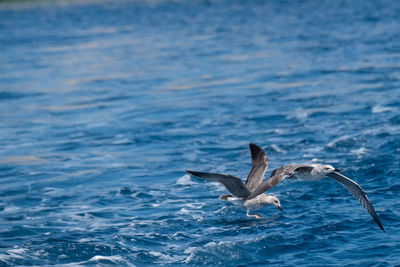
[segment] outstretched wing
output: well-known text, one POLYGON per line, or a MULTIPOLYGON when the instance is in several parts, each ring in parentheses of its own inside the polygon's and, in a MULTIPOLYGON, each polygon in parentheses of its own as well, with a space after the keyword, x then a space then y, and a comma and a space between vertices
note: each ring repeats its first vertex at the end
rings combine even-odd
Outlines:
POLYGON ((356 182, 345 176, 339 173, 334 171, 326 175, 329 177, 335 180, 345 186, 350 192, 353 196, 359 200, 364 207, 370 214, 376 223, 377 223, 381 230, 385 232, 385 231, 377 214, 376 213, 374 208, 366 193, 363 190, 356 182))
POLYGON ((239 198, 244 198, 248 197, 251 193, 245 186, 240 178, 230 175, 218 174, 214 173, 210 173, 191 171, 187 170, 187 172, 195 176, 219 182, 225 186, 230 193, 239 198))
POLYGON ((260 184, 247 198, 248 199, 254 198, 259 195, 263 193, 274 186, 279 183, 286 178, 286 176, 290 174, 295 170, 299 168, 301 168, 310 167, 306 165, 293 164, 295 165, 287 165, 274 170, 272 172, 269 179, 260 184))
POLYGON ((252 167, 248 176, 245 184, 247 188, 251 191, 254 191, 259 184, 261 184, 264 175, 268 167, 268 158, 265 153, 261 148, 256 145, 251 143, 249 146, 250 148, 252 159, 252 167))

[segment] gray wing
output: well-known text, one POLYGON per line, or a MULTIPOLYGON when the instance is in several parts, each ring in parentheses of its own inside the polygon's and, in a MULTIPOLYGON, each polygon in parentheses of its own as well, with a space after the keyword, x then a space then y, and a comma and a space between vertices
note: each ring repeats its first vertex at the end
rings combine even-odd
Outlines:
POLYGON ((381 230, 385 232, 384 228, 383 227, 377 214, 376 213, 374 208, 366 193, 363 190, 356 182, 345 176, 341 174, 334 171, 326 175, 335 180, 345 186, 350 192, 353 196, 359 200, 364 207, 370 214, 376 223, 377 223, 381 230))
POLYGON ((251 191, 255 190, 256 187, 260 184, 261 184, 263 177, 268 167, 268 159, 265 153, 261 148, 254 144, 249 145, 250 149, 252 158, 252 167, 248 176, 245 184, 247 188, 251 191))
POLYGON ((191 171, 187 170, 188 173, 195 176, 219 182, 225 186, 227 190, 235 196, 239 198, 244 198, 248 197, 251 193, 245 186, 240 178, 230 175, 219 174, 215 173, 210 173, 191 171))
POLYGON ((309 166, 307 165, 294 164, 292 165, 287 165, 274 170, 272 172, 269 179, 260 184, 247 198, 248 199, 254 198, 259 195, 263 193, 274 186, 279 183, 286 178, 286 176, 290 174, 295 170, 299 168, 309 168, 309 166))

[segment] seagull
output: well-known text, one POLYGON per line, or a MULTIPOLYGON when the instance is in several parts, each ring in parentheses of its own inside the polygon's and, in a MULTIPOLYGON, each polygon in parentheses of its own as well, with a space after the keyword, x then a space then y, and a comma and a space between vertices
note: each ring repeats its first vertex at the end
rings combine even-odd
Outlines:
POLYGON ((314 164, 293 164, 289 165, 283 166, 272 171, 269 179, 261 183, 246 199, 252 199, 263 193, 282 181, 287 177, 294 179, 299 178, 308 181, 318 181, 325 177, 328 177, 340 183, 347 188, 354 197, 360 201, 360 202, 369 213, 383 232, 385 231, 379 218, 372 204, 367 195, 358 183, 345 176, 337 169, 330 165, 314 164))
POLYGON ((345 176, 337 169, 330 165, 316 164, 296 164, 286 165, 273 170, 269 178, 262 183, 262 179, 268 167, 268 159, 263 150, 254 144, 250 144, 250 148, 252 156, 252 168, 244 185, 241 179, 230 175, 189 171, 186 171, 195 176, 216 181, 222 183, 235 197, 228 195, 221 196, 220 198, 240 205, 247 210, 247 216, 251 217, 260 218, 258 214, 249 214, 249 211, 256 209, 269 204, 273 204, 282 210, 280 203, 278 198, 264 194, 268 190, 288 177, 292 179, 299 178, 308 181, 317 181, 327 177, 332 179, 340 183, 349 190, 352 195, 362 204, 383 232, 385 231, 379 218, 372 204, 367 195, 358 183, 345 176))
POLYGON ((200 172, 187 170, 187 172, 194 176, 215 181, 223 184, 232 195, 226 195, 220 196, 220 199, 228 201, 234 204, 238 205, 247 210, 246 216, 259 219, 262 216, 258 214, 250 214, 251 210, 257 209, 270 204, 274 205, 282 211, 282 208, 279 200, 276 196, 267 195, 262 192, 257 193, 254 197, 250 197, 259 186, 261 186, 263 177, 268 167, 268 159, 265 153, 261 148, 254 144, 250 144, 249 146, 252 158, 252 167, 245 183, 239 178, 231 175, 212 173, 200 172))

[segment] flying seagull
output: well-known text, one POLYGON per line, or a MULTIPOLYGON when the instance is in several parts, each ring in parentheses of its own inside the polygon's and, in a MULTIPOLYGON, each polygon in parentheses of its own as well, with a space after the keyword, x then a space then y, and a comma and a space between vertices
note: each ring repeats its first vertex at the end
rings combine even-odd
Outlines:
POLYGON ((272 171, 270 178, 259 185, 246 199, 252 199, 263 193, 289 176, 289 178, 300 178, 309 181, 315 181, 320 180, 326 176, 340 183, 347 188, 354 197, 357 198, 364 207, 370 214, 381 230, 385 232, 381 222, 372 204, 367 195, 361 187, 361 186, 354 181, 340 173, 341 172, 330 165, 314 164, 294 164, 281 167, 272 171))
POLYGON ((275 197, 265 195, 264 192, 268 190, 285 179, 287 177, 292 178, 300 178, 309 181, 315 181, 320 180, 326 176, 340 183, 347 188, 354 197, 358 199, 365 208, 370 214, 381 230, 385 232, 381 222, 372 204, 364 190, 354 181, 347 177, 341 174, 339 170, 330 165, 314 164, 294 164, 283 166, 272 171, 269 179, 262 182, 262 179, 268 167, 268 159, 263 150, 254 144, 250 144, 250 148, 252 155, 252 168, 250 172, 245 185, 242 183, 241 179, 230 175, 207 173, 188 171, 191 174, 203 178, 210 179, 221 183, 237 198, 234 198, 229 195, 221 196, 221 199, 239 203, 247 210, 247 216, 251 217, 260 218, 260 215, 250 215, 249 211, 253 209, 259 208, 268 204, 273 204, 282 210, 279 200, 275 197))
POLYGON ((250 197, 254 192, 262 183, 263 177, 268 167, 268 159, 265 153, 261 148, 254 144, 249 144, 252 158, 252 167, 244 185, 240 178, 230 175, 213 173, 199 172, 187 170, 187 172, 194 176, 219 182, 225 186, 226 188, 232 195, 224 195, 219 198, 231 202, 242 207, 247 210, 246 214, 248 217, 261 218, 261 216, 257 214, 250 214, 251 210, 257 209, 266 205, 271 204, 277 207, 282 211, 282 207, 278 198, 274 196, 263 194, 264 191, 259 193, 253 197, 250 197))

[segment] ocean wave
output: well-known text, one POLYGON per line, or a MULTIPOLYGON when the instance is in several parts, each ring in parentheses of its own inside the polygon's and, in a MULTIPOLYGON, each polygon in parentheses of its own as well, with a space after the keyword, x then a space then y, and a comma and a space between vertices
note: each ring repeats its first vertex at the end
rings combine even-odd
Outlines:
POLYGON ((400 103, 398 49, 400 41, 399 5, 397 1, 347 1, 345 9, 340 1, 166 1, 162 0, 126 1, 86 0, 72 1, 0 1, 0 88, 0 266, 91 266, 95 265, 138 266, 170 265, 245 266, 266 266, 397 265, 400 261, 400 214, 398 210, 400 183, 400 103), (286 179, 265 193, 280 197, 283 212, 270 204, 255 211, 264 217, 257 219, 246 217, 246 210, 217 198, 228 192, 223 185, 188 175, 186 169, 230 174, 245 179, 253 166, 248 144, 255 143, 265 150, 270 164, 264 178, 268 177, 273 169, 292 163, 317 163, 332 164, 364 188, 387 232, 383 233, 358 201, 342 186, 329 179, 313 182, 286 179))

